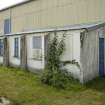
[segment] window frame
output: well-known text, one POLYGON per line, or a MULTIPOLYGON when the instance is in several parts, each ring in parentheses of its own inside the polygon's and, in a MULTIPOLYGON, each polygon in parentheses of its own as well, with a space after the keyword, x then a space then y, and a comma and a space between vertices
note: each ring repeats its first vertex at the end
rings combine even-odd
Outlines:
POLYGON ((4 34, 10 34, 11 32, 11 19, 10 18, 6 18, 4 21, 4 34))
POLYGON ((42 61, 42 36, 33 36, 32 39, 32 54, 33 52, 32 58, 33 60, 42 61), (39 53, 38 54, 38 52, 39 52, 39 53), (36 53, 36 54, 35 55, 35 53, 36 53))
POLYGON ((4 40, 2 39, 0 39, 0 56, 3 56, 4 50, 4 40))
POLYGON ((33 36, 32 39, 32 49, 42 49, 42 37, 40 36, 33 36), (38 45, 39 43, 40 41, 40 45, 38 45), (36 43, 37 43, 37 44, 36 45, 36 43))
POLYGON ((15 38, 14 39, 14 56, 15 58, 19 58, 19 38, 17 37, 15 38))

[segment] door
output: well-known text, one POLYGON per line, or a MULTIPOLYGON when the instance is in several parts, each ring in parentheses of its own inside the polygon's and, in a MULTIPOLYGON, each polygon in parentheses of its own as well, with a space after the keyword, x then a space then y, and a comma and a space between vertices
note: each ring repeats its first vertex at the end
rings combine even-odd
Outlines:
POLYGON ((99 74, 101 77, 104 76, 104 38, 99 38, 99 74))

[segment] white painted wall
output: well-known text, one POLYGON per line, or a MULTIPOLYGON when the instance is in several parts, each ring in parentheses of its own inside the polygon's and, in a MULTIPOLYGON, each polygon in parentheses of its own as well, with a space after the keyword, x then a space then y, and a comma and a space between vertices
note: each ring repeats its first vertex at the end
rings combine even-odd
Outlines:
POLYGON ((91 30, 93 31, 89 31, 89 32, 84 34, 84 42, 82 47, 81 48, 81 69, 83 73, 83 81, 80 82, 84 82, 83 83, 93 79, 94 78, 98 76, 99 76, 99 31, 97 30, 91 30))
MULTIPOLYGON (((66 48, 64 53, 61 59, 63 61, 70 61, 74 60, 79 63, 77 64, 80 64, 80 31, 68 31, 67 33, 66 31, 65 43, 66 47, 65 45, 66 48)), ((75 64, 69 64, 64 67, 72 74, 74 78, 79 79, 81 78, 81 72, 79 67, 75 64)), ((62 34, 64 34, 64 32, 63 32, 59 32, 58 34, 61 38, 62 34)))
POLYGON ((0 64, 3 64, 3 58, 4 57, 0 56, 0 64))
MULTIPOLYGON (((71 57, 72 59, 70 60, 74 60, 80 64, 80 31, 73 31, 75 32, 68 33, 69 38, 66 38, 67 41, 65 42, 69 44, 66 45, 66 51, 64 51, 68 53, 65 55, 64 56, 64 57, 70 54, 70 52, 72 52, 71 57), (70 46, 70 42, 71 40, 71 44, 70 46), (71 49, 71 51, 69 50, 67 49, 71 49), (71 37, 69 36, 72 35, 71 37)), ((71 74, 72 74, 74 78, 79 79, 81 78, 80 69, 76 64, 70 64, 72 65, 67 65, 66 67, 71 74)))
MULTIPOLYGON (((27 42, 27 65, 29 69, 30 67, 30 71, 32 68, 32 72, 36 72, 36 70, 44 69, 45 65, 45 61, 44 57, 45 53, 45 49, 44 46, 45 48, 44 42, 45 44, 44 39, 46 34, 44 33, 37 33, 35 34, 31 34, 26 36, 27 42), (33 47, 32 43, 33 45, 32 40, 33 36, 41 36, 42 40, 42 51, 41 49, 42 54, 42 58, 41 60, 37 60, 33 59, 33 48, 31 47, 33 47)), ((63 61, 69 61, 76 60, 76 63, 77 61, 80 65, 80 31, 69 31, 67 32, 66 33, 65 43, 66 45, 66 49, 61 59, 63 61)), ((9 60, 10 64, 17 66, 21 65, 20 64, 20 52, 19 54, 19 58, 15 58, 14 55, 14 38, 20 37, 19 38, 21 37, 20 36, 10 36, 9 39, 9 60)), ((69 64, 64 67, 75 77, 75 78, 80 79, 81 75, 80 69, 77 65, 73 64, 69 64)), ((58 37, 59 36, 58 38, 61 39, 61 36, 65 33, 63 32, 57 32, 58 37)), ((19 51, 20 49, 20 40, 19 41, 19 51)), ((55 34, 51 34, 51 36, 53 35, 55 34)))
POLYGON ((80 65, 80 32, 74 32, 73 35, 73 59, 76 60, 80 65))
MULTIPOLYGON (((44 58, 44 35, 46 34, 39 33, 37 34, 31 35, 27 35, 27 63, 28 67, 34 69, 31 71, 35 72, 36 69, 44 69, 45 66, 44 61, 45 63, 44 58), (33 36, 41 36, 42 38, 42 56, 43 56, 42 60, 38 61, 39 60, 33 60, 33 53, 32 44, 32 40, 33 36)), ((61 60, 66 61, 71 61, 75 59, 77 63, 78 62, 80 65, 80 31, 70 31, 66 33, 65 43, 66 45, 66 49, 63 56, 62 56, 61 60)), ((77 65, 71 64, 66 65, 65 67, 75 78, 80 79, 80 69, 77 65)), ((61 36, 65 33, 63 32, 57 32, 58 38, 61 39, 61 36)), ((53 38, 51 37, 55 34, 53 33, 50 34, 51 38, 53 38)))
POLYGON ((85 33, 84 44, 82 48, 81 49, 81 67, 83 74, 83 81, 80 82, 86 82, 95 78, 99 76, 100 76, 99 73, 99 38, 101 38, 99 37, 104 38, 105 28, 105 27, 103 28, 102 28, 95 30, 90 31, 87 33, 85 33))
POLYGON ((15 66, 20 66, 20 36, 12 36, 8 37, 9 39, 9 63, 15 66), (19 38, 19 58, 14 57, 14 38, 19 38))
POLYGON ((35 72, 35 69, 40 69, 38 70, 43 69, 44 69, 45 64, 44 63, 44 34, 35 34, 33 35, 28 35, 27 38, 27 62, 28 68, 32 68, 33 70, 31 71, 35 72), (42 40, 42 48, 41 53, 42 51, 42 60, 37 60, 33 59, 33 50, 32 45, 33 47, 32 42, 32 40, 33 36, 41 36, 42 40))

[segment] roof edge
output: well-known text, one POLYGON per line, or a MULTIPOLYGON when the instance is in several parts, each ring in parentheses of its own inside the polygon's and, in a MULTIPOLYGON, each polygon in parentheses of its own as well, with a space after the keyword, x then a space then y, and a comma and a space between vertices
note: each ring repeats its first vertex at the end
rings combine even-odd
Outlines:
POLYGON ((1 9, 0 8, 0 12, 2 12, 9 9, 22 5, 33 1, 35 0, 26 0, 21 2, 20 2, 6 7, 1 9))
POLYGON ((0 37, 9 36, 16 35, 27 34, 38 33, 49 32, 58 31, 56 32, 63 31, 76 30, 85 30, 89 31, 97 29, 101 27, 105 27, 105 22, 101 23, 95 24, 91 26, 84 26, 86 27, 82 26, 74 27, 69 26, 57 27, 43 28, 39 29, 41 28, 37 29, 36 29, 32 31, 28 31, 13 33, 7 34, 0 36, 0 37))

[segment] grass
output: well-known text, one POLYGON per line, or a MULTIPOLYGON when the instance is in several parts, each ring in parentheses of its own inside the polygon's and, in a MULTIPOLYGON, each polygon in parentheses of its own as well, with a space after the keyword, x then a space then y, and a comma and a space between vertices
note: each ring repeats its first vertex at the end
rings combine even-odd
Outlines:
POLYGON ((29 72, 24 71, 20 69, 12 68, 8 68, 0 66, 0 94, 1 96, 5 96, 11 100, 19 103, 22 105, 105 105, 105 78, 98 78, 92 81, 91 81, 85 85, 82 85, 77 82, 74 81, 69 84, 67 90, 59 90, 52 87, 48 86, 45 85, 40 82, 40 76, 37 75, 29 72))

